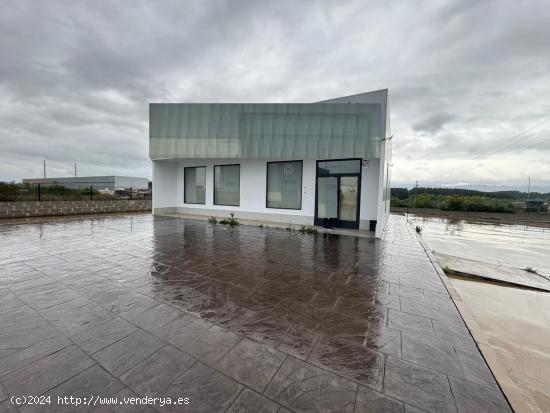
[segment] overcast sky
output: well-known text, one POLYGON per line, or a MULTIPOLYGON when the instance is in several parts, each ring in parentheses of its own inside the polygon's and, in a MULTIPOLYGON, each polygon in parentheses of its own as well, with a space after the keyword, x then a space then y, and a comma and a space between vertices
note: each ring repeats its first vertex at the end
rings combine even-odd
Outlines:
POLYGON ((204 1, 62 1, 7 1, 3 1, 0 22, 0 181, 42 176, 42 160, 46 158, 49 176, 71 175, 76 161, 79 175, 117 174, 151 177, 151 166, 148 156, 148 103, 153 101, 210 102, 308 102, 384 88, 390 89, 391 125, 394 136, 394 183, 400 184, 413 182, 447 184, 467 183, 525 185, 529 174, 535 184, 550 185, 550 1, 338 1, 204 1))

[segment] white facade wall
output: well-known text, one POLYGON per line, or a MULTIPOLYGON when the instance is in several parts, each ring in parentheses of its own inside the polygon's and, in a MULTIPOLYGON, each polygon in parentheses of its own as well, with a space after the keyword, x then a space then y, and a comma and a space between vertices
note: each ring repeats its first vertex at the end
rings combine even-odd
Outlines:
POLYGON ((380 159, 372 159, 368 161, 368 168, 362 168, 362 176, 360 214, 360 229, 369 230, 369 221, 373 220, 377 220, 378 206, 379 179, 380 163, 380 159))
POLYGON ((177 162, 171 161, 153 161, 152 180, 153 178, 152 196, 153 212, 161 210, 165 212, 176 212, 177 200, 177 162))
POLYGON ((388 158, 391 148, 389 144, 389 140, 383 140, 382 145, 381 156, 380 161, 379 186, 377 205, 377 224, 375 237, 379 238, 381 237, 388 219, 390 211, 390 196, 386 193, 386 189, 390 181, 389 173, 390 175, 390 169, 388 158))
MULTIPOLYGON (((282 160, 292 161, 294 159, 225 159, 189 159, 153 161, 153 209, 155 213, 171 213, 175 212, 194 215, 225 217, 234 211, 239 218, 290 224, 313 225, 315 212, 316 168, 316 159, 303 159, 302 196, 301 210, 266 208, 267 175, 267 163, 282 160), (213 205, 214 180, 214 165, 228 165, 231 164, 240 164, 240 206, 213 205), (206 177, 205 204, 185 204, 184 199, 184 167, 206 167, 206 177)), ((376 220, 378 216, 380 165, 380 159, 370 159, 367 168, 362 168, 360 206, 360 229, 369 229, 369 220, 376 220)))

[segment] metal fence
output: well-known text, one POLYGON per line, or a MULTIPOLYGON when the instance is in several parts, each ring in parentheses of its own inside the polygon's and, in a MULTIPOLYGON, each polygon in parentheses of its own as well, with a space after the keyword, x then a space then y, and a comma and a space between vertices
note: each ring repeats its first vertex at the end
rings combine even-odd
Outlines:
POLYGON ((74 189, 60 186, 56 186, 37 184, 33 186, 1 183, 0 186, 0 202, 48 201, 86 201, 90 200, 97 201, 106 200, 132 200, 151 199, 151 189, 141 189, 129 188, 119 189, 112 191, 99 191, 91 186, 87 188, 74 189))

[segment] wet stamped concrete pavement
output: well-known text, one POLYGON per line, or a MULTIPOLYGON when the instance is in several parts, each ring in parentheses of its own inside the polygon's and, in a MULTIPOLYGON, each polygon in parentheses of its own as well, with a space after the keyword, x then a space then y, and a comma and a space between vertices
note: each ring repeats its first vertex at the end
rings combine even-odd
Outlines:
POLYGON ((314 235, 250 226, 231 228, 200 221, 145 215, 118 215, 17 225, 0 225, 0 411, 62 411, 317 412, 506 412, 509 407, 424 250, 402 217, 391 217, 383 240, 318 234, 314 235), (189 406, 58 406, 11 406, 11 395, 35 395, 189 397, 189 406))

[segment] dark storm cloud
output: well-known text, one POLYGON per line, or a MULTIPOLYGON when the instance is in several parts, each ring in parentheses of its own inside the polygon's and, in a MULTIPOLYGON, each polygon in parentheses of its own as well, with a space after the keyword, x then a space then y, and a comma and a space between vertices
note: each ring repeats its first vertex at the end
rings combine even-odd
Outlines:
POLYGON ((510 182, 527 175, 544 177, 548 170, 550 123, 538 127, 535 134, 508 146, 501 144, 514 135, 543 121, 549 115, 550 69, 550 7, 546 1, 395 1, 220 1, 50 1, 6 1, 0 19, 0 179, 17 179, 41 174, 41 159, 47 159, 51 175, 71 174, 73 161, 78 163, 81 174, 116 173, 149 176, 147 110, 150 101, 308 102, 385 87, 390 89, 395 170, 393 176, 399 181, 438 179, 450 182, 510 182))

